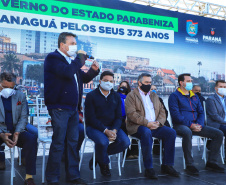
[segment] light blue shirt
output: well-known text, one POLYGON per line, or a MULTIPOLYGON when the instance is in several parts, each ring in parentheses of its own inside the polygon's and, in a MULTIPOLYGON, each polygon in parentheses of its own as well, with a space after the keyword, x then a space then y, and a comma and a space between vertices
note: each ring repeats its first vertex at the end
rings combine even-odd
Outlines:
MULTIPOLYGON (((64 56, 68 63, 71 64, 71 60, 73 60, 58 49, 56 50, 63 56, 64 56)), ((79 95, 79 89, 78 85, 77 76, 75 73, 74 75, 77 86, 78 93, 79 95)))
POLYGON ((226 106, 225 101, 225 97, 226 96, 222 97, 221 96, 217 94, 224 108, 225 113, 225 117, 224 121, 226 121, 226 106))

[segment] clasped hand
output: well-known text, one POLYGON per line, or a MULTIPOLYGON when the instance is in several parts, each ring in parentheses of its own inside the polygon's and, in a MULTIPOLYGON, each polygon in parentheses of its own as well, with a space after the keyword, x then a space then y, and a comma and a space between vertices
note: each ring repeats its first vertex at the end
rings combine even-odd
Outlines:
POLYGON ((12 147, 16 146, 18 140, 19 134, 19 132, 15 132, 13 135, 13 140, 12 140, 8 137, 12 135, 11 133, 1 133, 0 136, 4 142, 9 148, 14 148, 12 147))
POLYGON ((118 132, 114 129, 115 130, 109 130, 107 129, 106 128, 105 133, 107 136, 109 140, 110 141, 114 141, 115 140, 117 136, 116 132, 118 132))
POLYGON ((196 132, 200 132, 202 128, 202 126, 198 124, 193 123, 190 128, 191 128, 192 131, 196 132))
POLYGON ((161 124, 157 121, 151 122, 153 121, 149 122, 148 122, 147 126, 150 130, 154 130, 158 128, 160 125, 161 124))

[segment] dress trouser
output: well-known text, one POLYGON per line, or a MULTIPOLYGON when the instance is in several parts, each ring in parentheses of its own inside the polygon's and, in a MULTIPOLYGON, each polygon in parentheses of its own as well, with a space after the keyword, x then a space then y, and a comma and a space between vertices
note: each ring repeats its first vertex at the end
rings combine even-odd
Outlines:
POLYGON ((66 145, 65 164, 66 178, 70 181, 80 178, 79 165, 79 154, 77 150, 76 150, 78 142, 79 133, 78 129, 79 119, 78 111, 74 111, 65 109, 50 109, 49 113, 51 117, 51 122, 53 129, 52 143, 51 144, 46 170, 46 178, 48 183, 59 182, 60 174, 60 167, 62 156, 64 151, 65 143, 66 138, 66 145))
POLYGON ((215 163, 217 163, 217 158, 219 153, 223 138, 223 132, 218 129, 212 127, 206 126, 204 126, 200 132, 194 132, 188 127, 184 125, 175 125, 174 128, 176 131, 178 135, 182 137, 182 146, 184 154, 185 160, 186 165, 189 166, 193 165, 194 161, 192 155, 192 135, 195 135, 205 137, 212 139, 210 146, 210 153, 208 157, 208 162, 215 163))

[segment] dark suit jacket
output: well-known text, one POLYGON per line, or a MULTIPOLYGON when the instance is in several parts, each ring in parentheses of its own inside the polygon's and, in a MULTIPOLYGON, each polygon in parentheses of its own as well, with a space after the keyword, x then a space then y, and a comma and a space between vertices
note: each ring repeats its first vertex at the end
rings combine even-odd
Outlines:
POLYGON ((207 124, 210 126, 217 128, 219 128, 221 124, 226 124, 226 121, 224 121, 225 117, 225 112, 222 104, 220 99, 216 93, 215 94, 209 97, 206 101, 206 106, 207 120, 207 124))
POLYGON ((62 56, 57 50, 47 55, 44 64, 44 91, 45 103, 48 109, 54 109, 58 108, 65 109, 75 110, 81 106, 81 100, 83 92, 83 83, 87 83, 91 81, 94 77, 98 75, 99 71, 94 71, 91 67, 87 73, 86 73, 80 69, 85 61, 85 55, 80 54, 73 60, 72 60, 71 64, 68 63, 64 56, 62 56), (78 93, 77 85, 74 77, 75 73, 77 75, 79 94, 78 93))

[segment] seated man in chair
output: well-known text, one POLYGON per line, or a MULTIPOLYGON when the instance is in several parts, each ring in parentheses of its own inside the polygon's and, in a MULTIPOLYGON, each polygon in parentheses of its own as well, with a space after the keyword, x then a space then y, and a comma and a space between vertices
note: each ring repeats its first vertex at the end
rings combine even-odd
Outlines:
MULTIPOLYGON (((87 128, 86 127, 87 136, 95 142, 96 162, 99 164, 102 175, 107 176, 111 176, 109 168, 109 155, 117 154, 123 151, 128 147, 130 143, 129 139, 122 129, 120 129, 122 121, 121 104, 121 99, 118 93, 113 90, 114 80, 114 74, 109 71, 104 71, 100 77, 100 85, 96 89, 91 92, 87 94, 85 104, 85 117, 87 128)), ((90 163, 92 165, 92 159, 90 163)))
POLYGON ((197 95, 193 93, 192 88, 192 79, 190 74, 182 74, 178 76, 178 82, 180 87, 173 93, 169 96, 169 108, 174 128, 179 136, 182 136, 183 140, 182 141, 182 146, 185 158, 186 168, 187 173, 194 175, 198 175, 199 173, 198 169, 194 166, 193 162, 194 162, 192 155, 192 135, 195 135, 205 137, 212 139, 210 146, 210 153, 208 157, 208 160, 206 164, 206 169, 214 170, 214 171, 222 173, 224 172, 224 168, 218 166, 217 161, 218 156, 222 142, 223 136, 223 132, 217 129, 204 125, 204 112, 200 100, 197 95))
MULTIPOLYGON (((216 93, 208 98, 206 102, 207 123, 210 126, 221 130, 224 134, 225 137, 226 135, 226 94, 226 82, 223 80, 218 80, 217 82, 216 80, 215 89, 216 93)), ((225 152, 226 150, 226 141, 225 143, 225 152)), ((226 158, 225 161, 226 163, 226 158)))
POLYGON ((178 177, 179 173, 173 168, 174 163, 175 149, 175 144, 176 132, 172 128, 164 126, 166 119, 166 114, 163 105, 159 100, 159 98, 157 94, 153 92, 150 92, 152 80, 151 79, 151 75, 147 73, 142 73, 138 78, 138 83, 139 87, 135 89, 127 95, 125 103, 125 107, 127 118, 127 125, 128 134, 136 137, 141 140, 141 147, 143 156, 143 160, 145 169, 145 177, 152 179, 156 179, 158 178, 153 168, 152 151, 153 137, 155 137, 163 140, 164 153, 163 156, 163 163, 161 167, 162 172, 168 174, 172 176, 178 177))
POLYGON ((28 121, 27 110, 26 100, 25 95, 21 92, 14 89, 16 80, 16 76, 11 73, 5 72, 0 75, 0 97, 1 95, 0 102, 0 146, 3 142, 10 148, 17 146, 24 149, 25 156, 26 162, 26 175, 24 185, 35 185, 34 181, 32 176, 36 174, 36 167, 37 145, 37 136, 26 131, 25 130, 26 125, 28 121))

